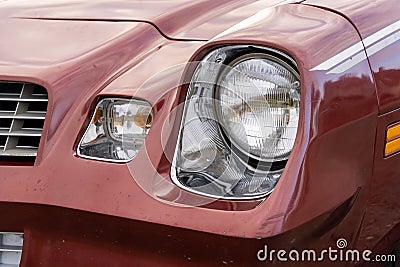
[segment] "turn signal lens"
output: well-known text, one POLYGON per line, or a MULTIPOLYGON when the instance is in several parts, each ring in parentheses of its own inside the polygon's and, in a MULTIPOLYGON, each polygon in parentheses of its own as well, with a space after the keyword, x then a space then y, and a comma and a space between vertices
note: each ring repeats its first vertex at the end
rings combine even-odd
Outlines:
POLYGON ((144 142, 152 123, 152 116, 150 104, 144 101, 134 99, 132 100, 109 98, 100 101, 97 105, 90 124, 87 129, 78 147, 78 155, 82 157, 86 158, 118 162, 126 162, 132 160, 137 154, 144 142))
POLYGON ((388 156, 399 151, 400 151, 400 123, 398 123, 388 127, 386 134, 385 154, 385 156, 388 156))

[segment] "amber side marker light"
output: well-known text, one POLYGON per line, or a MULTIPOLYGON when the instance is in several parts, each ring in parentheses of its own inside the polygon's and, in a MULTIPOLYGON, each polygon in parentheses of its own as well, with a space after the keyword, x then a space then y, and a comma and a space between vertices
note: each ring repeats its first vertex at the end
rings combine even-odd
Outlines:
POLYGON ((386 132, 386 137, 385 152, 385 156, 388 156, 396 152, 400 151, 400 123, 398 123, 396 124, 388 127, 388 128, 386 132))

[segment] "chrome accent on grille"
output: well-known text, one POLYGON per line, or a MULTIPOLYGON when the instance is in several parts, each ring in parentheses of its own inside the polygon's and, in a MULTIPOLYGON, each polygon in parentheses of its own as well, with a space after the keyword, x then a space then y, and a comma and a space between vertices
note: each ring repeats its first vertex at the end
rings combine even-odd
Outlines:
POLYGON ((5 232, 0 232, 0 267, 18 267, 20 263, 22 254, 23 240, 24 236, 23 233, 5 232))
POLYGON ((46 89, 36 84, 21 82, 0 81, 0 161, 2 157, 36 157, 43 126, 46 115, 47 108, 48 96, 46 89))

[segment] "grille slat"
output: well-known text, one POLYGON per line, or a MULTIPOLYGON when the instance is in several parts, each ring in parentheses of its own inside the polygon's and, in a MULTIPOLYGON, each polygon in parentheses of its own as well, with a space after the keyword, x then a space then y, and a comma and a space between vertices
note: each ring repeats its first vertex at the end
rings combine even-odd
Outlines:
POLYGON ((0 136, 9 136, 13 137, 14 136, 18 137, 19 136, 23 137, 25 136, 40 137, 42 133, 42 130, 32 129, 27 130, 23 129, 16 131, 9 132, 11 131, 4 130, 0 130, 0 136))
POLYGON ((3 151, 0 151, 0 156, 4 156, 11 157, 17 155, 21 157, 35 157, 37 153, 37 148, 19 148, 17 147, 15 148, 3 151))
POLYGON ((9 159, 11 157, 32 157, 36 157, 44 122, 46 115, 48 98, 46 89, 38 85, 29 83, 0 81, 0 161, 2 157, 9 159))
POLYGON ((27 102, 48 102, 47 96, 43 95, 33 95, 29 97, 22 97, 21 99, 20 95, 8 95, 0 94, 0 101, 8 101, 27 102))
POLYGON ((44 120, 46 115, 46 112, 27 112, 19 114, 15 114, 15 112, 12 112, 0 111, 0 119, 20 119, 24 120, 31 119, 37 119, 44 120))
POLYGON ((24 236, 23 233, 4 232, 0 232, 0 267, 19 267, 22 255, 23 243, 24 236))
POLYGON ((1 245, 0 248, 0 252, 21 252, 21 248, 18 246, 17 246, 1 245))

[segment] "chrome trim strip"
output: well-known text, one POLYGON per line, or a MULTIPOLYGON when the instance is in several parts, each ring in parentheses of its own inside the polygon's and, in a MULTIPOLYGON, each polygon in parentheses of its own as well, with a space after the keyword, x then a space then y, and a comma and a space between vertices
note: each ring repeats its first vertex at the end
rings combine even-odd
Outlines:
POLYGON ((339 53, 320 64, 311 69, 311 71, 318 70, 327 70, 332 68, 343 61, 344 61, 353 55, 358 53, 364 50, 364 48, 361 41, 357 43, 339 53))
POLYGON ((365 46, 369 46, 382 38, 399 30, 400 28, 400 19, 392 24, 376 32, 368 37, 364 39, 364 44, 365 46))
POLYGON ((314 67, 309 70, 312 71, 328 70, 328 74, 332 73, 339 74, 344 72, 361 62, 367 58, 380 51, 391 44, 392 44, 400 39, 400 20, 397 21, 374 33, 367 37, 362 41, 360 41, 325 61, 314 67), (366 54, 364 51, 364 46, 366 49, 366 54))
POLYGON ((378 52, 384 48, 399 40, 400 40, 400 31, 395 32, 395 33, 376 43, 372 46, 368 47, 366 50, 368 56, 372 56, 374 54, 378 52))

